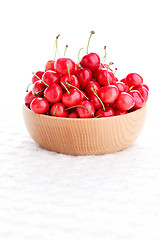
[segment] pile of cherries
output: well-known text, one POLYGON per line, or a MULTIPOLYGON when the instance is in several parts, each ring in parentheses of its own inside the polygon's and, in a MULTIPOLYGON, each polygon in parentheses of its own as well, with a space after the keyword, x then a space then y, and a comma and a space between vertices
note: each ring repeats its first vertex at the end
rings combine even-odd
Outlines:
MULTIPOLYGON (((72 59, 64 57, 56 60, 50 60, 46 63, 44 72, 40 71, 33 73, 32 82, 32 90, 28 92, 25 97, 25 102, 26 106, 36 113, 41 114, 45 114, 56 117, 75 118, 96 118, 127 114, 127 113, 143 107, 147 100, 149 89, 147 85, 143 83, 143 78, 136 73, 130 73, 123 80, 118 80, 110 67, 113 63, 112 62, 108 64, 103 63, 98 54, 92 52, 88 54, 88 48, 90 39, 94 31, 91 31, 87 47, 87 54, 76 64, 72 59)), ((106 56, 106 47, 104 47, 105 51, 105 55, 103 59, 104 60, 106 56)), ((57 46, 57 42, 59 35, 56 38, 56 48, 57 46)))

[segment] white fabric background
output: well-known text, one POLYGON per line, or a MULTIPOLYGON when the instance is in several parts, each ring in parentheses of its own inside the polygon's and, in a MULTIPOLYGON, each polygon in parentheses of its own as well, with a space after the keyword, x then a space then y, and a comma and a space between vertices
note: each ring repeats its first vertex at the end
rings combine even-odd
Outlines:
POLYGON ((86 1, 77 2, 73 1, 10 1, 4 2, 0 8, 1 26, 1 36, 0 55, 1 59, 0 132, 0 239, 7 240, 62 240, 66 239, 73 240, 107 240, 160 240, 160 184, 159 97, 159 56, 160 51, 159 44, 160 40, 158 32, 160 20, 158 6, 158 1, 122 1, 100 1, 96 2, 86 1), (32 72, 43 69, 46 61, 52 58, 54 40, 56 35, 61 33, 60 45, 63 53, 64 44, 69 44, 68 55, 76 59, 79 48, 85 47, 90 29, 97 31, 91 43, 90 49, 103 55, 103 46, 108 45, 108 63, 111 59, 118 68, 117 76, 121 78, 130 72, 136 72, 142 75, 150 88, 147 117, 143 131, 137 140, 127 149, 121 152, 100 156, 73 157, 55 153, 42 149, 30 138, 24 126, 21 107, 24 99, 26 85, 30 82, 32 72))

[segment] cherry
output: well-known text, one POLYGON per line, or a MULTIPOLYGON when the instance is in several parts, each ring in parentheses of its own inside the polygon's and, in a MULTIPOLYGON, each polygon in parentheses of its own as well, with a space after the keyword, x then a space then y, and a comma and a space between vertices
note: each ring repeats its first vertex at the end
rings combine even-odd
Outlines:
POLYGON ((48 102, 49 101, 47 101, 44 99, 40 97, 36 97, 38 98, 34 98, 31 103, 30 106, 32 111, 34 111, 36 113, 42 114, 47 112, 48 111, 50 106, 48 102))
POLYGON ((92 77, 92 73, 89 69, 85 68, 83 68, 79 70, 77 74, 77 77, 79 81, 81 89, 85 89, 85 88, 89 82, 90 82, 92 77))
MULTIPOLYGON (((60 80, 60 83, 62 87, 62 89, 66 89, 64 86, 65 84, 66 88, 68 83, 69 83, 74 86, 78 88, 80 87, 78 79, 75 75, 72 75, 68 76, 67 75, 63 76, 60 80)), ((69 86, 68 88, 70 88, 69 86)))
POLYGON ((73 112, 69 114, 68 117, 69 118, 78 118, 78 116, 77 112, 73 112))
POLYGON ((35 73, 36 75, 35 77, 35 74, 32 78, 32 82, 33 84, 40 79, 42 79, 42 75, 45 73, 41 71, 39 71, 35 73), (38 79, 37 77, 38 75, 38 79))
POLYGON ((99 89, 99 96, 104 103, 106 103, 110 104, 114 103, 118 96, 119 92, 118 88, 114 85, 110 85, 106 86, 101 87, 100 91, 99 89))
POLYGON ((30 104, 35 97, 32 93, 32 91, 31 91, 27 93, 25 97, 25 104, 28 106, 30 106, 30 104))
POLYGON ((81 93, 76 89, 72 88, 72 90, 71 88, 69 92, 71 93, 69 93, 67 92, 62 95, 62 103, 67 107, 71 107, 78 104, 81 100, 81 93))
POLYGON ((95 110, 95 109, 92 103, 87 100, 83 100, 85 101, 81 101, 77 107, 77 112, 79 117, 82 118, 92 118, 94 116, 95 110))
POLYGON ((86 100, 87 96, 87 94, 83 91, 81 91, 81 101, 86 100))
POLYGON ((116 106, 119 110, 126 111, 130 109, 135 105, 135 101, 133 97, 128 93, 124 92, 121 92, 118 97, 116 101, 116 106))
POLYGON ((108 75, 107 72, 107 69, 103 68, 101 69, 99 69, 96 73, 96 78, 99 84, 103 86, 111 84, 113 84, 115 81, 115 77, 112 71, 108 71, 108 75), (108 79, 107 77, 108 76, 108 79), (109 84, 108 83, 109 81, 109 84))
POLYGON ((66 110, 65 111, 65 107, 64 104, 60 103, 56 103, 51 107, 50 111, 50 115, 52 116, 59 117, 67 117, 68 114, 66 110))
POLYGON ((86 55, 81 59, 80 63, 83 68, 87 68, 91 70, 93 72, 94 72, 99 68, 100 64, 100 56, 99 58, 98 54, 94 53, 90 53, 86 55))
POLYGON ((105 108, 105 112, 102 108, 97 110, 96 115, 98 117, 108 117, 115 116, 115 112, 114 112, 113 108, 108 106, 108 107, 105 108))
POLYGON ((54 71, 49 70, 45 72, 42 77, 42 80, 49 85, 54 84, 52 83, 57 83, 58 84, 60 79, 60 75, 54 71))
POLYGON ((102 105, 98 98, 97 97, 93 92, 91 95, 90 93, 89 99, 90 97, 90 102, 91 102, 96 110, 102 107, 102 105))
POLYGON ((85 89, 86 92, 88 96, 93 93, 93 90, 98 93, 98 92, 100 88, 100 86, 98 82, 92 80, 92 81, 89 82, 85 89))
POLYGON ((136 88, 135 90, 138 90, 141 94, 145 101, 145 103, 148 99, 148 90, 146 88, 146 86, 145 88, 142 84, 142 86, 136 88))
POLYGON ((51 84, 50 86, 45 89, 44 94, 45 99, 50 102, 53 103, 59 102, 61 100, 62 94, 63 93, 62 89, 58 84, 54 83, 55 84, 51 84))
POLYGON ((116 85, 120 93, 121 92, 125 92, 126 90, 126 84, 122 82, 117 81, 117 82, 114 83, 115 87, 116 85))
POLYGON ((66 65, 69 65, 70 74, 74 74, 75 70, 75 63, 69 58, 59 58, 55 63, 55 69, 59 74, 63 75, 67 75, 68 73, 68 66, 66 65))
POLYGON ((46 86, 43 82, 39 81, 37 81, 33 84, 32 93, 35 97, 36 95, 43 96, 43 92, 46 88, 46 86))
POLYGON ((123 115, 127 113, 128 112, 124 110, 120 110, 116 108, 115 111, 115 115, 123 115))
POLYGON ((55 61, 54 60, 50 60, 46 63, 45 67, 45 71, 52 70, 50 71, 55 71, 54 64, 55 66, 55 61))
POLYGON ((145 103, 145 101, 140 92, 136 90, 132 90, 128 93, 134 98, 135 102, 134 109, 137 109, 143 107, 145 103))
POLYGON ((128 74, 126 78, 126 82, 128 86, 132 86, 136 87, 141 86, 143 82, 143 78, 139 75, 135 73, 132 73, 128 74))

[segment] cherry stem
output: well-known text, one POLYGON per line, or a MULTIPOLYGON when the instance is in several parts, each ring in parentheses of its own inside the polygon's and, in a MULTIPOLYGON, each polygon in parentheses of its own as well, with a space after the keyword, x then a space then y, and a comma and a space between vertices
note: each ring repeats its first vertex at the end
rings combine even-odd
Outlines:
POLYGON ((91 30, 90 35, 88 40, 87 49, 86 53, 88 54, 89 45, 90 41, 92 35, 96 33, 93 31, 92 32, 91 30))
POLYGON ((106 60, 107 53, 106 50, 106 46, 104 46, 104 49, 105 53, 103 57, 102 58, 102 63, 104 64, 106 60))
POLYGON ((57 59, 56 58, 57 53, 58 49, 58 39, 60 35, 60 33, 56 38, 55 42, 55 46, 54 47, 55 51, 53 60, 57 59))
POLYGON ((38 79, 44 83, 48 88, 50 86, 45 82, 43 81, 45 80, 43 80, 37 76, 33 71, 32 74, 37 77, 37 79, 38 79))
POLYGON ((133 86, 131 86, 127 92, 128 93, 135 87, 133 86))
POLYGON ((116 68, 115 67, 114 75, 115 75, 118 69, 116 68))
POLYGON ((33 82, 29 83, 26 89, 26 91, 27 93, 30 86, 32 83, 33 82))
POLYGON ((111 62, 110 62, 107 68, 107 77, 108 85, 110 85, 108 74, 108 72, 111 64, 112 65, 115 63, 111 62))
POLYGON ((96 92, 96 90, 95 92, 92 86, 91 89, 92 90, 94 95, 97 97, 101 104, 104 111, 105 111, 105 107, 104 104, 96 92))
POLYGON ((66 52, 68 48, 68 44, 67 46, 66 44, 64 52, 64 58, 66 53, 66 52))
POLYGON ((94 117, 94 118, 98 118, 102 115, 100 113, 100 115, 94 117))
POLYGON ((70 73, 69 64, 67 64, 68 73, 69 79, 69 84, 71 82, 70 75, 70 73))
POLYGON ((81 69, 80 58, 80 52, 81 52, 83 48, 79 48, 81 49, 78 51, 78 58, 79 66, 81 69))
POLYGON ((55 116, 56 112, 58 106, 56 106, 54 111, 53 116, 55 116))
POLYGON ((36 96, 40 93, 44 91, 46 89, 43 89, 37 92, 33 92, 35 93, 32 95, 36 96))
POLYGON ((66 83, 67 85, 74 88, 80 92, 88 101, 90 99, 79 89, 75 86, 69 83, 66 83))
POLYGON ((70 93, 68 89, 62 81, 61 83, 68 93, 69 95, 70 93))
POLYGON ((89 109, 86 107, 82 105, 77 105, 70 107, 65 109, 65 110, 69 110, 76 107, 80 107, 84 108, 90 112, 93 117, 94 117, 94 113, 89 109))

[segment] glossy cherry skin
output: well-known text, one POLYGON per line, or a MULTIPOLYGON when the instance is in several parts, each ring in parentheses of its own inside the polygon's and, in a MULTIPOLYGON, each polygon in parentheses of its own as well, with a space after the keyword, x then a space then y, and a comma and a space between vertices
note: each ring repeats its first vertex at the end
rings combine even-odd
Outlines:
POLYGON ((60 75, 54 71, 49 70, 45 72, 42 77, 42 80, 49 85, 56 83, 58 84, 60 80, 60 75))
POLYGON ((82 93, 80 93, 81 94, 81 101, 86 100, 87 94, 86 94, 87 93, 81 90, 82 93), (82 94, 82 93, 84 93, 82 94), (83 95, 83 94, 85 94, 83 95), (84 96, 84 95, 86 95, 84 96), (86 97, 85 97, 86 96, 86 97))
MULTIPOLYGON (((107 69, 103 68, 101 69, 99 69, 96 74, 96 78, 99 84, 103 86, 107 86, 108 85, 107 74, 107 69)), ((109 83, 112 84, 115 82, 115 77, 113 73, 114 72, 108 71, 108 75, 109 83)))
POLYGON ((48 102, 49 101, 47 101, 44 99, 40 97, 37 97, 33 99, 30 105, 31 110, 35 112, 36 113, 42 114, 47 112, 48 111, 50 106, 48 102))
POLYGON ((70 82, 69 80, 69 76, 68 75, 64 75, 66 76, 61 77, 60 82, 60 84, 63 90, 64 89, 65 91, 65 86, 64 88, 63 84, 69 89, 73 87, 67 86, 67 83, 69 83, 74 86, 78 88, 80 87, 80 85, 78 79, 75 75, 70 75, 70 82))
POLYGON ((38 71, 35 74, 32 78, 32 83, 34 84, 36 81, 39 81, 39 79, 36 76, 38 76, 39 78, 42 79, 42 76, 45 73, 41 71, 38 71), (35 76, 35 75, 37 75, 35 76))
POLYGON ((83 68, 87 68, 91 70, 93 72, 94 72, 99 68, 100 64, 100 57, 95 53, 90 53, 86 55, 81 59, 80 63, 83 68))
POLYGON ((128 93, 124 92, 123 92, 121 93, 120 93, 116 101, 116 106, 119 110, 124 111, 126 111, 132 108, 133 108, 134 104, 135 106, 135 101, 133 97, 128 93))
POLYGON ((68 117, 69 118, 78 118, 78 116, 77 112, 73 112, 69 114, 68 117))
POLYGON ((146 86, 145 88, 142 84, 142 86, 136 88, 135 90, 138 90, 141 94, 145 101, 145 103, 148 99, 148 90, 146 88, 146 86))
POLYGON ((56 103, 51 107, 50 111, 50 115, 52 116, 59 117, 65 117, 63 118, 67 117, 68 113, 65 109, 65 108, 64 104, 60 103, 56 103))
POLYGON ((134 109, 137 109, 143 107, 145 103, 145 101, 140 92, 136 90, 132 90, 128 93, 134 98, 135 102, 134 109))
POLYGON ((60 74, 63 75, 68 75, 68 70, 67 63, 69 66, 70 74, 74 74, 75 70, 75 63, 69 58, 60 58, 55 62, 55 66, 54 66, 56 71, 60 74))
POLYGON ((81 118, 92 118, 94 116, 95 110, 94 106, 93 105, 90 101, 86 100, 82 101, 77 105, 85 106, 83 107, 78 106, 77 109, 78 116, 81 118), (88 110, 89 108, 89 112, 88 110), (87 108, 84 108, 85 107, 87 108))
POLYGON ((101 117, 99 118, 104 117, 108 117, 115 116, 115 113, 112 107, 106 107, 105 110, 105 112, 102 108, 97 110, 96 115, 97 116, 101 117))
POLYGON ((67 93, 69 92, 64 93, 62 96, 62 103, 67 107, 71 107, 77 105, 81 100, 81 95, 79 91, 73 88, 69 90, 70 92, 70 94, 67 93))
POLYGON ((46 89, 46 85, 42 82, 39 80, 40 81, 36 81, 33 85, 32 92, 33 95, 37 95, 37 92, 39 96, 43 96, 43 92, 42 90, 45 90, 46 89), (38 92, 41 91, 42 91, 42 92, 38 92))
POLYGON ((96 110, 100 108, 102 108, 102 104, 101 103, 95 94, 92 92, 92 94, 90 94, 89 98, 91 103, 92 103, 94 107, 96 110))
POLYGON ((88 96, 93 93, 93 89, 97 94, 100 88, 100 86, 98 82, 94 81, 90 81, 86 87, 85 90, 88 96))
POLYGON ((45 67, 45 71, 52 70, 50 71, 55 71, 54 64, 55 66, 55 61, 54 60, 50 60, 46 63, 45 67))
POLYGON ((132 86, 137 87, 142 85, 143 81, 143 79, 139 74, 135 73, 131 73, 127 75, 126 79, 126 83, 128 86, 132 86))
POLYGON ((100 91, 99 89, 99 96, 104 103, 106 103, 110 104, 114 103, 118 96, 119 92, 118 88, 114 85, 110 85, 106 86, 101 87, 100 91))
POLYGON ((77 74, 77 78, 78 78, 80 84, 80 88, 82 89, 86 89, 85 88, 90 81, 91 81, 92 76, 92 72, 89 70, 91 69, 83 68, 79 70, 77 74))
POLYGON ((120 110, 116 108, 115 110, 114 108, 115 114, 116 115, 122 115, 127 114, 127 111, 123 110, 125 111, 121 110, 120 110))
POLYGON ((126 84, 122 82, 117 81, 119 82, 115 82, 114 85, 117 86, 117 87, 120 93, 121 92, 125 92, 126 90, 126 84))
POLYGON ((51 103, 55 103, 60 101, 63 93, 62 89, 59 85, 55 83, 56 84, 51 84, 50 86, 46 88, 44 92, 44 96, 47 101, 51 103))
POLYGON ((28 106, 30 106, 30 104, 35 97, 34 95, 33 97, 32 91, 31 91, 27 93, 25 97, 25 104, 28 106))

